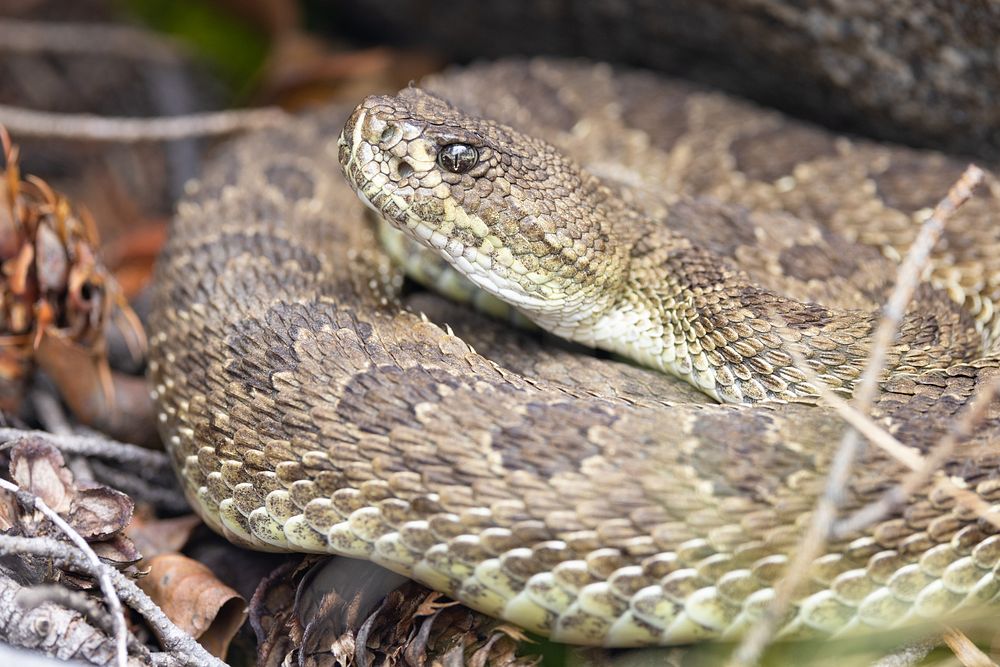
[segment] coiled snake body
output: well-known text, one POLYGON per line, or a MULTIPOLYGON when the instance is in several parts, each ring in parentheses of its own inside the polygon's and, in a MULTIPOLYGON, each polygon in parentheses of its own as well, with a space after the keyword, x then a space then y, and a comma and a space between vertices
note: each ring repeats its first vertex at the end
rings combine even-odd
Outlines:
MULTIPOLYGON (((628 646, 738 636, 763 612, 808 518, 844 424, 831 410, 797 398, 813 389, 792 358, 795 351, 832 388, 848 393, 861 371, 879 305, 896 273, 892 261, 912 241, 919 223, 961 171, 962 164, 938 155, 841 139, 731 99, 645 74, 580 63, 539 60, 502 62, 430 78, 420 89, 366 101, 352 114, 329 112, 234 143, 182 202, 160 266, 151 332, 151 373, 164 435, 190 498, 207 522, 233 540, 256 548, 344 554, 374 560, 481 610, 566 642, 628 646), (624 354, 687 380, 540 340, 426 294, 407 295, 352 187, 377 209, 478 284, 511 301, 546 329, 624 354)), ((878 525, 832 543, 814 566, 779 634, 796 638, 877 629, 944 615, 997 597, 1000 539, 992 525, 930 486, 878 525)), ((927 452, 996 367, 993 304, 1000 295, 1000 238, 996 182, 988 175, 986 189, 951 221, 928 283, 919 289, 894 349, 875 414, 904 444, 927 452)), ((941 471, 991 504, 1000 494, 996 421, 990 418, 953 452, 941 471)), ((850 513, 894 487, 903 469, 870 447, 849 486, 843 511, 850 513)))

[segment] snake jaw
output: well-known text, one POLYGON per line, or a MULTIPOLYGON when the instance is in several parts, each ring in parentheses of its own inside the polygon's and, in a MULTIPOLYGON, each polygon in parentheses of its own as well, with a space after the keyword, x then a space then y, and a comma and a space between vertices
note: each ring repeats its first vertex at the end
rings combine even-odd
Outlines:
POLYGON ((568 338, 593 345, 591 327, 612 305, 625 261, 609 240, 608 231, 598 217, 589 215, 607 196, 595 179, 560 154, 554 147, 493 122, 469 116, 438 98, 410 87, 394 97, 376 96, 367 98, 354 111, 341 133, 339 157, 349 183, 365 204, 418 244, 435 252, 478 287, 516 307, 537 323, 568 338), (557 190, 571 206, 553 206, 547 192, 557 190), (541 154, 552 168, 539 170, 535 159, 541 154))

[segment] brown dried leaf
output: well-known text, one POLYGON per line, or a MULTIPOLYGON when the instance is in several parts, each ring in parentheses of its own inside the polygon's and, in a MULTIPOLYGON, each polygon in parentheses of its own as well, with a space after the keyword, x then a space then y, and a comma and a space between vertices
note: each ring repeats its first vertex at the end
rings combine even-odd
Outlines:
POLYGON ((111 411, 110 371, 102 351, 98 353, 90 346, 78 342, 61 330, 54 327, 47 327, 42 332, 37 345, 36 361, 58 386, 63 397, 74 413, 84 421, 93 424, 102 416, 111 411))
POLYGON ((5 493, 0 494, 0 532, 7 532, 17 524, 19 516, 19 511, 16 502, 11 494, 5 493))
POLYGON ((102 485, 89 485, 79 489, 71 505, 69 519, 71 526, 88 541, 105 540, 122 531, 131 521, 135 503, 126 494, 102 485))
POLYGON ((28 290, 28 278, 32 262, 34 258, 34 248, 30 245, 22 245, 14 258, 4 264, 4 275, 9 279, 10 289, 13 294, 20 296, 25 294, 28 290))
POLYGON ((33 363, 31 348, 31 337, 27 335, 20 336, 0 336, 0 412, 10 414, 15 413, 23 399, 30 376, 33 363))
POLYGON ((126 528, 126 534, 134 543, 137 549, 142 553, 143 557, 148 559, 160 554, 180 551, 188 541, 192 532, 201 522, 200 518, 193 514, 167 519, 148 518, 138 512, 126 528))
POLYGON ((12 257, 18 250, 19 245, 18 230, 19 224, 15 222, 14 214, 11 207, 12 201, 6 188, 0 186, 0 258, 12 257))
POLYGON ((126 299, 130 299, 139 294, 152 278, 156 258, 159 254, 167 238, 168 219, 152 219, 128 229, 103 248, 103 256, 106 264, 111 270, 126 299))
MULTIPOLYGON (((486 643, 486 644, 474 652, 468 662, 469 667, 486 667, 491 656, 491 653, 497 643, 504 635, 495 632, 486 643)), ((495 661, 493 664, 497 664, 495 661)))
POLYGON ((525 642, 532 641, 523 629, 513 625, 505 624, 501 624, 495 628, 497 632, 501 632, 518 642, 525 642))
POLYGON ((73 481, 73 475, 66 467, 61 453, 49 443, 39 438, 28 437, 18 440, 12 449, 9 469, 12 479, 21 489, 39 497, 52 509, 61 515, 69 510, 76 491, 73 481))
POLYGON ((110 539, 104 541, 92 543, 91 546, 99 558, 119 569, 124 569, 142 560, 142 555, 129 538, 123 535, 116 535, 110 539))
POLYGON ((148 560, 149 574, 137 583, 163 610, 174 623, 193 636, 211 653, 220 658, 224 657, 230 642, 246 618, 247 605, 237 592, 221 583, 208 568, 198 562, 180 554, 162 554, 148 560))

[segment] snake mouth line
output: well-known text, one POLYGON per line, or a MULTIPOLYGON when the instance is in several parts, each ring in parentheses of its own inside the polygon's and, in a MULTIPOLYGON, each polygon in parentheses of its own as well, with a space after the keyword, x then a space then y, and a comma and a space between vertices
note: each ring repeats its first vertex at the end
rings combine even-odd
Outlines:
POLYGON ((539 285, 535 287, 538 293, 531 293, 519 282, 506 276, 504 267, 498 266, 490 255, 482 252, 474 246, 462 244, 455 238, 445 236, 414 212, 414 200, 399 194, 397 185, 390 179, 380 182, 366 176, 363 168, 361 152, 363 146, 369 146, 373 152, 382 152, 380 148, 365 140, 362 129, 368 113, 363 109, 358 109, 345 126, 338 143, 348 154, 342 164, 348 183, 367 207, 418 244, 438 254, 475 285, 517 307, 525 310, 550 308, 560 302, 539 285))
MULTIPOLYGON (((349 152, 346 160, 341 160, 347 182, 365 205, 376 214, 386 219, 402 230, 406 232, 407 222, 411 217, 412 202, 396 194, 396 185, 388 180, 382 184, 378 184, 364 174, 362 161, 359 156, 359 151, 362 145, 373 145, 364 141, 362 131, 367 114, 365 110, 359 108, 349 120, 342 131, 338 142, 341 149, 349 152)), ((378 152, 378 147, 372 147, 378 152)))

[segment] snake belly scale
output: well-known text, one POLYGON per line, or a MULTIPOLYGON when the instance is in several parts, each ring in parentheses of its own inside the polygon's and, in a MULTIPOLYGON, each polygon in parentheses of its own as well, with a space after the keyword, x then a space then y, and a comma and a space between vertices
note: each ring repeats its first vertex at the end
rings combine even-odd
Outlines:
MULTIPOLYGON (((159 268, 151 334, 150 374, 166 441, 190 500, 209 524, 235 542, 260 549, 342 554, 372 560, 487 612, 562 641, 619 647, 738 637, 765 609, 813 506, 843 424, 832 411, 805 399, 812 389, 786 352, 793 345, 827 384, 847 394, 860 373, 877 310, 895 275, 894 262, 964 165, 943 156, 841 138, 735 100, 651 75, 576 61, 503 61, 438 75, 394 97, 370 98, 354 111, 327 111, 231 144, 181 203, 159 268), (631 356, 668 374, 543 341, 432 296, 408 294, 354 191, 473 282, 510 301, 546 329, 631 356)), ((993 526, 929 487, 876 526, 831 544, 813 566, 779 635, 791 638, 863 632, 930 619, 991 601, 999 594, 1000 539, 993 526)), ((894 347, 874 415, 904 443, 921 451, 930 449, 980 386, 996 374, 994 305, 1000 294, 999 188, 990 174, 983 193, 956 214, 894 347)), ((995 414, 954 450, 942 472, 990 503, 1000 500, 995 414)), ((850 513, 891 489, 903 470, 876 449, 867 449, 848 488, 843 510, 850 513)))

